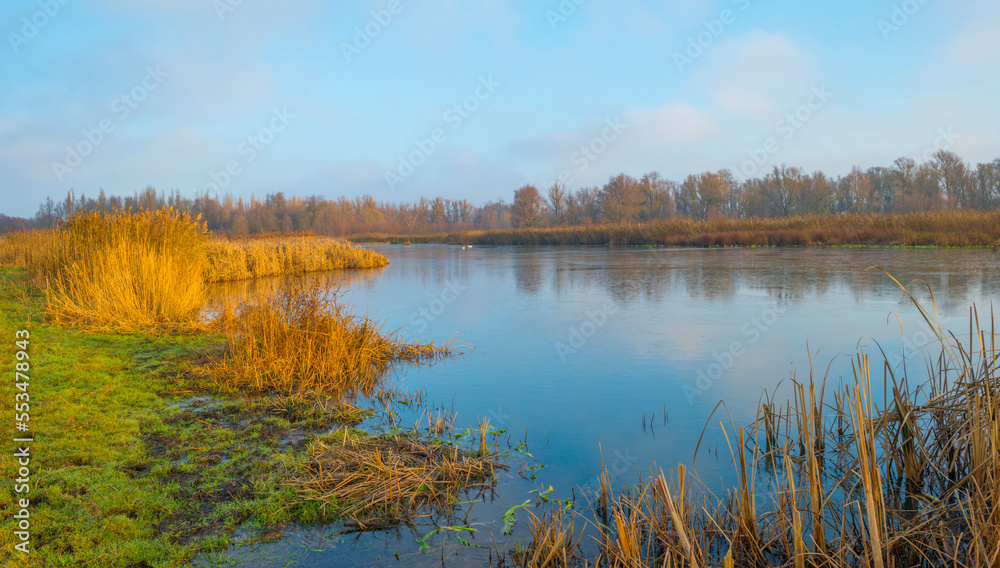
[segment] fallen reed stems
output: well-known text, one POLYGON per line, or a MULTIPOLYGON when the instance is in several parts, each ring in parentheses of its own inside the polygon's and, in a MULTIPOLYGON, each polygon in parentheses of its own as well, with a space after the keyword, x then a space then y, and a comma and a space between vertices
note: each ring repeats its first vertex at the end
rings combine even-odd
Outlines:
POLYGON ((446 509, 454 505, 464 492, 487 489, 495 483, 496 470, 505 467, 495 461, 495 454, 481 454, 469 452, 451 444, 429 442, 410 434, 397 433, 391 436, 354 435, 345 427, 321 439, 314 440, 307 448, 308 464, 288 483, 296 489, 303 500, 319 502, 323 510, 354 522, 363 530, 367 527, 382 528, 409 521, 428 509, 446 509))

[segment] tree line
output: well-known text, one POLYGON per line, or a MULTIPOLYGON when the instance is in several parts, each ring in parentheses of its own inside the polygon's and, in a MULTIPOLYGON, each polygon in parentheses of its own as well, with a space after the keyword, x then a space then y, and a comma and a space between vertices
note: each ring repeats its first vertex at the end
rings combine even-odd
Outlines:
POLYGON ((729 170, 693 174, 677 183, 653 171, 638 178, 622 173, 611 177, 603 186, 583 187, 573 191, 558 182, 542 190, 529 183, 516 190, 509 204, 502 197, 477 207, 465 199, 423 198, 411 203, 380 202, 368 195, 355 198, 291 197, 277 191, 261 199, 203 194, 188 199, 175 190, 163 194, 150 187, 129 196, 107 196, 102 189, 95 198, 69 191, 64 201, 45 200, 31 221, 5 218, 0 230, 50 226, 79 210, 144 209, 168 206, 202 216, 210 230, 236 235, 303 231, 336 236, 364 233, 409 234, 530 227, 639 222, 679 217, 700 220, 728 218, 771 218, 824 213, 863 214, 899 214, 948 210, 985 210, 1000 207, 1000 159, 971 166, 951 151, 939 150, 924 164, 903 156, 887 167, 854 168, 846 175, 833 178, 821 172, 805 173, 800 168, 781 165, 761 177, 738 181, 729 170))

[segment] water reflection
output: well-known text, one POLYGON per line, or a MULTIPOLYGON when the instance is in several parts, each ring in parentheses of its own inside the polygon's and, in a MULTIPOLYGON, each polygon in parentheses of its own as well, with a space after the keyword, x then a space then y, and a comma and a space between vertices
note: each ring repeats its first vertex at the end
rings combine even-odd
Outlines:
MULTIPOLYGON (((920 278, 931 286, 944 324, 959 331, 967 327, 968 306, 976 302, 982 311, 1000 295, 1000 255, 988 250, 726 249, 495 248, 420 245, 375 247, 389 257, 390 265, 380 272, 309 276, 350 287, 344 299, 390 328, 424 341, 446 341, 456 336, 476 347, 462 358, 408 371, 397 380, 407 389, 423 389, 430 400, 444 401, 457 412, 456 431, 477 423, 480 416, 490 417, 494 425, 527 437, 532 453, 545 465, 532 480, 510 479, 499 487, 497 503, 477 505, 470 521, 499 535, 503 510, 528 498, 527 490, 552 485, 560 499, 591 484, 602 464, 620 462, 617 486, 647 473, 653 464, 666 470, 691 461, 702 428, 706 428, 697 469, 708 484, 729 475, 733 467, 714 450, 727 446, 713 422, 705 426, 716 403, 724 399, 733 422, 744 425, 754 418, 761 394, 789 376, 808 377, 810 354, 821 377, 831 361, 830 380, 850 379, 850 360, 860 341, 874 353, 875 341, 890 354, 904 354, 908 343, 918 345, 924 324, 895 283, 879 271, 865 269, 879 265, 905 284, 920 278), (655 411, 656 430, 648 428, 655 411), (899 313, 902 333, 892 313, 899 313)), ((364 544, 377 555, 392 556, 392 539, 373 536, 364 544)), ((927 299, 927 290, 914 286, 915 295, 927 299)))
POLYGON ((220 304, 227 301, 236 301, 254 293, 266 293, 275 291, 286 279, 291 279, 306 286, 318 286, 328 288, 334 288, 341 287, 347 289, 361 284, 378 280, 387 268, 383 267, 367 270, 343 270, 330 272, 312 273, 287 277, 280 276, 241 281, 214 283, 207 286, 207 303, 211 306, 220 304))

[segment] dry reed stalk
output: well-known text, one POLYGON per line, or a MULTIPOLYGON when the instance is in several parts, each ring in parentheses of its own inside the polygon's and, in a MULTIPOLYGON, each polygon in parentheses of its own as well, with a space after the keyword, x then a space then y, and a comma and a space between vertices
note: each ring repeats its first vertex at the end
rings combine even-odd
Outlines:
POLYGON ((874 404, 871 359, 861 351, 853 360, 854 382, 839 386, 824 409, 822 391, 812 382, 794 385, 794 401, 776 411, 768 398, 753 430, 738 429, 730 445, 738 483, 720 499, 704 488, 692 496, 701 506, 687 507, 683 469, 678 482, 681 497, 675 497, 662 474, 594 506, 613 512, 613 526, 598 524, 602 558, 610 561, 638 549, 643 557, 633 565, 659 566, 668 564, 742 566, 819 566, 833 568, 908 566, 928 568, 997 566, 1000 561, 1000 402, 995 317, 982 326, 976 309, 970 310, 970 340, 965 344, 939 326, 936 307, 917 307, 941 342, 941 356, 927 367, 932 374, 925 384, 895 374, 890 365, 883 363, 886 409, 874 404), (761 487, 775 487, 772 506, 758 511, 754 497, 761 487), (820 420, 823 410, 834 413, 830 420, 820 420), (800 496, 808 502, 808 514, 802 504, 800 496))
POLYGON ((575 516, 563 514, 554 507, 540 518, 530 511, 528 522, 532 540, 526 551, 526 556, 522 563, 526 568, 546 568, 550 566, 569 566, 576 558, 578 539, 575 527, 575 516))
POLYGON ((381 326, 362 316, 354 316, 338 300, 338 292, 315 286, 303 286, 287 282, 275 291, 252 295, 242 303, 224 325, 227 341, 226 351, 222 358, 208 369, 217 386, 224 390, 260 393, 267 392, 338 394, 366 393, 375 388, 388 369, 397 361, 418 362, 451 353, 449 346, 413 344, 381 331, 381 326))
POLYGON ((204 224, 196 218, 165 208, 158 211, 93 213, 78 213, 65 220, 57 229, 37 234, 37 238, 49 243, 46 249, 33 251, 26 259, 29 275, 35 283, 46 285, 47 313, 55 322, 87 326, 92 329, 147 329, 162 325, 193 324, 204 301, 204 285, 200 277, 204 264, 204 224))
POLYGON ((795 568, 805 568, 805 559, 804 528, 797 502, 797 496, 791 459, 786 451, 784 458, 790 496, 790 508, 792 517, 791 530, 793 536, 795 568))

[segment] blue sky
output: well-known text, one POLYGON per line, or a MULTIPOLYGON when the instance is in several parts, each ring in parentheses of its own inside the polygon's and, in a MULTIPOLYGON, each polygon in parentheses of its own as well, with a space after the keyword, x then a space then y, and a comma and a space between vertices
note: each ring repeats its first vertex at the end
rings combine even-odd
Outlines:
POLYGON ((944 146, 972 162, 1000 158, 1000 71, 1000 3, 990 0, 956 2, 692 0, 644 2, 580 0, 387 0, 348 2, 233 0, 39 0, 4 2, 0 8, 0 187, 5 215, 31 216, 44 196, 61 197, 72 187, 79 194, 129 194, 148 185, 190 196, 205 190, 259 197, 270 192, 331 197, 370 194, 378 200, 407 201, 426 196, 465 198, 476 204, 501 196, 509 201, 514 189, 528 182, 544 187, 562 176, 571 189, 604 183, 611 174, 656 171, 671 179, 722 168, 756 174, 782 162, 839 176, 855 165, 870 167, 944 146))

